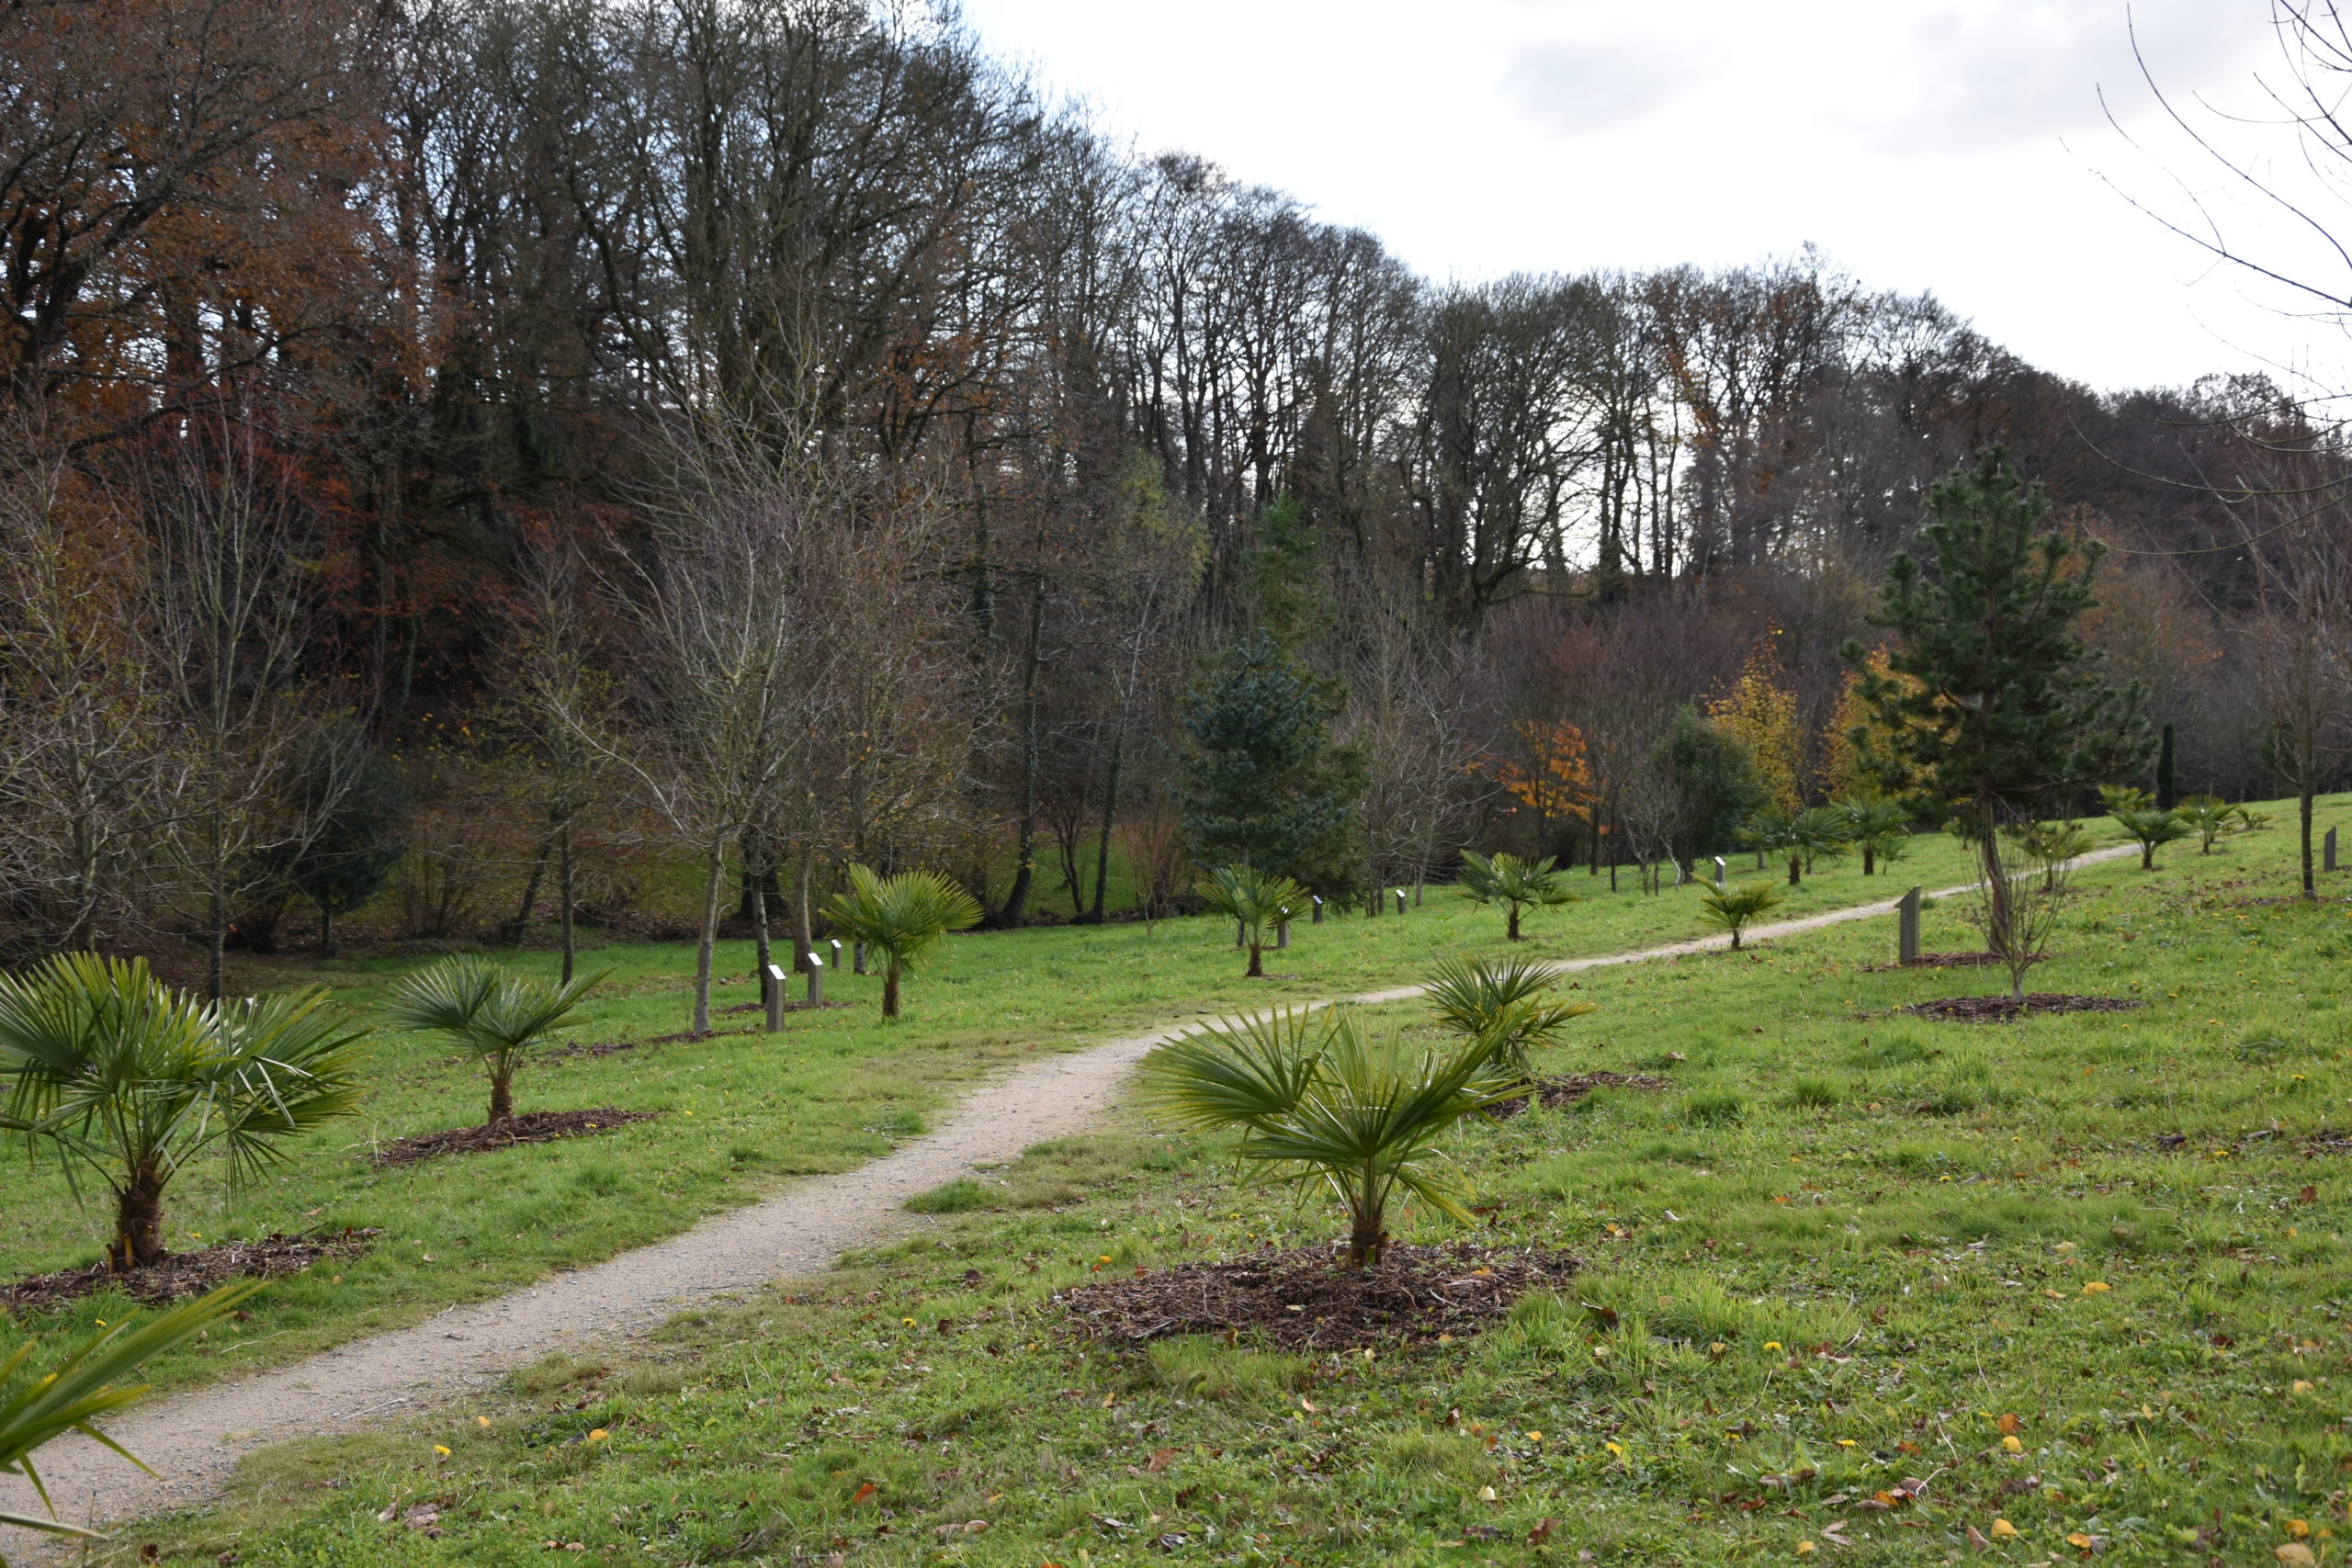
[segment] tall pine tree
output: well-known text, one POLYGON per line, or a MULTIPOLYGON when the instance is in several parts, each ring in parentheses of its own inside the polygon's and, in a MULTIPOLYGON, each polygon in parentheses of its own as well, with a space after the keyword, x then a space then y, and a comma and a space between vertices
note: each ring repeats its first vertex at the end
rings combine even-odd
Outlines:
POLYGON ((1984 878, 1988 948, 2004 955, 2011 949, 2013 890, 2002 863, 2002 829, 2036 818, 2067 792, 2135 774, 2145 766, 2150 748, 2138 685, 2120 691, 2097 677, 2095 654, 2073 634, 2075 619, 2097 604, 2092 582, 2103 547, 2040 530, 2050 503, 1997 447, 1930 489, 1928 502, 1936 518, 1919 534, 1931 565, 1898 554, 1886 573, 1883 611, 1870 618, 1897 638, 1880 670, 1859 643, 1848 643, 1843 657, 1857 672, 1857 693, 1878 723, 1855 728, 1849 738, 1859 751, 1892 750, 1885 761, 1923 782, 1946 809, 1969 818, 1984 878))

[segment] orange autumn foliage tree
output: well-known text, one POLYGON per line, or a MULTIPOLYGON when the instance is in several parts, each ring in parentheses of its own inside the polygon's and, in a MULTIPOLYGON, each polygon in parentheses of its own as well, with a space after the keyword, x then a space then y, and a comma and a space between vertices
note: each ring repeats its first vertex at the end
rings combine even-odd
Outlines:
POLYGON ((1565 722, 1528 720, 1513 725, 1513 732, 1524 748, 1526 761, 1498 758, 1492 765, 1492 774, 1503 790, 1521 805, 1534 811, 1544 828, 1555 821, 1589 825, 1597 795, 1584 736, 1576 726, 1565 722))

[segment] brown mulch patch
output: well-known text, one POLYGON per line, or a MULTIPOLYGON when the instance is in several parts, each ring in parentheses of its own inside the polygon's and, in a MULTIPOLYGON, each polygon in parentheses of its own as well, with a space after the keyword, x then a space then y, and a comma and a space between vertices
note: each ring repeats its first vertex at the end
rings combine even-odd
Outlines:
MULTIPOLYGON (((1540 1078, 1534 1084, 1535 1097, 1544 1109, 1557 1109, 1579 1100, 1598 1088, 1626 1088, 1657 1090, 1674 1088, 1670 1080, 1645 1074, 1601 1072, 1540 1078)), ((1513 1117, 1528 1109, 1529 1097, 1521 1096, 1494 1103, 1486 1109, 1486 1114, 1498 1121, 1513 1117)))
POLYGON ((0 1309, 24 1315, 51 1310, 73 1301, 113 1288, 150 1305, 164 1305, 180 1298, 194 1297, 240 1277, 272 1278, 299 1273, 322 1259, 355 1258, 368 1250, 380 1229, 349 1229, 332 1236, 271 1235, 259 1240, 222 1242, 196 1251, 170 1255, 150 1266, 122 1273, 113 1273, 106 1263, 23 1279, 0 1288, 0 1309))
MULTIPOLYGON (((821 1010, 850 1008, 857 1004, 843 1000, 830 1000, 812 1004, 803 999, 788 999, 784 1004, 784 1011, 821 1010)), ((717 1010, 723 1015, 735 1015, 764 1012, 765 1002, 755 1001, 727 1006, 717 1010)))
POLYGON ((2002 961, 1994 954, 1981 952, 1924 953, 1909 964, 1871 964, 1863 966, 1864 972, 1872 973, 1897 972, 1909 969, 1966 967, 1999 964, 2002 961))
POLYGON ((491 1124, 459 1128, 398 1140, 382 1146, 372 1157, 377 1166, 401 1165, 448 1154, 484 1152, 529 1144, 545 1143, 611 1130, 618 1125, 655 1119, 661 1112, 623 1111, 610 1106, 576 1111, 534 1111, 491 1124))
POLYGON ((2007 996, 1979 996, 1945 998, 1895 1010, 1929 1019, 1962 1021, 2012 1021, 2022 1011, 2032 1014, 2098 1012, 2122 1012, 2139 1010, 2147 1004, 2138 999, 2052 993, 2027 993, 2021 1006, 2007 996))
POLYGON ((548 1054, 548 1060, 600 1057, 634 1050, 641 1047, 704 1041, 723 1037, 756 1033, 752 1028, 728 1031, 711 1031, 700 1033, 689 1031, 630 1041, 613 1041, 590 1043, 572 1043, 548 1054))
POLYGON ((1566 1252, 1514 1251, 1458 1243, 1436 1247, 1393 1244, 1377 1268, 1352 1270, 1332 1248, 1301 1248, 1214 1262, 1195 1262, 1068 1290, 1057 1298, 1092 1337, 1133 1343, 1185 1335, 1254 1332, 1284 1349, 1334 1349, 1473 1335, 1502 1317, 1523 1293, 1566 1283, 1581 1261, 1566 1252))

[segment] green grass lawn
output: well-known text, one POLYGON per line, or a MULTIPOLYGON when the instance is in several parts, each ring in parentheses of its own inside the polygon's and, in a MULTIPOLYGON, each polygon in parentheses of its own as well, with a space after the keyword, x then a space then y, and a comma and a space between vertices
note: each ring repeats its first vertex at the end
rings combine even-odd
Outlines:
MULTIPOLYGON (((1294 946, 1269 956, 1270 979, 1249 981, 1227 925, 1213 918, 968 935, 946 943, 943 961, 908 980, 905 1018, 878 1019, 879 978, 829 975, 827 998, 852 1006, 791 1015, 781 1035, 756 1032, 757 1012, 718 1013, 718 1035, 597 1056, 544 1057, 517 1076, 516 1110, 617 1106, 668 1113, 604 1136, 377 1170, 366 1157, 379 1142, 481 1120, 488 1098, 481 1070, 433 1038, 384 1033, 373 1044, 376 1085, 362 1115, 292 1143, 288 1166, 242 1193, 224 1190, 213 1167, 192 1168, 167 1197, 168 1246, 180 1251, 232 1235, 378 1226, 385 1236, 368 1258, 285 1280, 254 1304, 252 1321, 153 1367, 163 1387, 300 1358, 356 1333, 393 1326, 674 1234, 707 1213, 757 1199, 794 1175, 847 1169, 916 1134, 978 1077, 1037 1052, 1070 1049, 1201 1013, 1412 982, 1442 953, 1503 948, 1503 915, 1432 888, 1423 908, 1372 919, 1359 913, 1294 927, 1294 946)), ((0 1279, 96 1262, 111 1219, 102 1193, 78 1203, 51 1166, 10 1150, 0 1223, 0 1279)), ((588 952, 583 964, 615 971, 568 1041, 658 1040, 688 1025, 692 945, 634 943, 588 952)), ((1529 916, 1526 951, 1540 954, 1597 953, 1701 934, 1693 894, 1608 894, 1606 877, 1577 876, 1585 902, 1529 916)), ((1890 897, 1915 880, 1942 886, 1964 877, 1964 853, 1948 837, 1929 835, 1893 874, 1863 879, 1854 860, 1823 867, 1785 906, 1798 913, 1890 897)), ((241 989, 324 980, 365 1015, 413 960, 354 959, 324 965, 243 961, 232 979, 241 989)), ((716 1009, 756 1003, 749 942, 722 945, 716 1009)), ((23 1325, 44 1336, 75 1333, 122 1314, 122 1301, 104 1295, 23 1325)), ((554 954, 524 953, 517 967, 553 976, 554 954)))
MULTIPOLYGON (((641 1358, 535 1366, 495 1396, 413 1427, 271 1450, 249 1461, 229 1503, 125 1539, 175 1562, 543 1563, 548 1548, 650 1563, 1104 1564, 1832 1562, 2233 1562, 2340 1558, 2352 1449, 2352 1349, 2343 1295, 2352 1087, 2342 980, 2352 947, 2351 881, 2315 905, 2290 899, 2292 832, 2282 825, 2207 859, 2174 847, 2154 877, 2127 862, 2089 870, 2041 988, 2140 998, 2144 1010, 1986 1025, 1927 1022, 1892 1010, 1913 1001, 1999 988, 1991 970, 1879 972, 1888 937, 1873 925, 1583 977, 1602 1007, 1545 1066, 1665 1073, 1672 1091, 1617 1091, 1460 1134, 1455 1152, 1496 1212, 1489 1240, 1572 1247, 1587 1260, 1577 1290, 1524 1300, 1506 1326, 1453 1345, 1372 1356, 1287 1357, 1216 1339, 1117 1352, 1074 1339, 1051 1295, 1070 1283, 1180 1259, 1330 1238, 1334 1215, 1234 1183, 1216 1147, 1129 1123, 1040 1150, 953 1193, 930 1235, 679 1323, 641 1358), (437 1540, 400 1521, 420 1504, 437 1510, 437 1540)), ((1574 921, 1649 917, 1592 906, 1546 926, 1556 947, 1574 921)), ((1966 946, 1949 908, 1929 911, 1930 946, 1966 946)))

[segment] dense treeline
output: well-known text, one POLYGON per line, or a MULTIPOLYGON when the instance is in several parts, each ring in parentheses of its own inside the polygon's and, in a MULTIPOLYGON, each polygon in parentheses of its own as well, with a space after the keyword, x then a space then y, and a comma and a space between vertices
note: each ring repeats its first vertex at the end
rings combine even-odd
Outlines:
POLYGON ((1138 158, 998 65, 950 18, 839 0, 455 0, 409 10, 254 0, 28 0, 0 14, 0 403, 6 440, 2 901, 18 949, 192 935, 266 947, 290 909, 332 922, 368 904, 406 936, 505 936, 627 912, 689 850, 707 939, 729 916, 801 937, 845 863, 933 865, 964 881, 997 922, 1113 915, 1112 864, 1148 914, 1179 897, 1188 853, 1268 857, 1336 897, 1450 868, 1463 845, 1505 843, 1608 863, 1696 852, 1692 770, 1728 735, 1797 807, 1837 790, 1850 679, 1838 660, 1939 475, 1995 444, 2047 486, 2067 527, 2114 545, 2092 633, 2176 737, 2178 785, 2238 795, 2341 767, 2332 676, 2281 689, 2267 654, 2321 622, 2271 522, 2324 504, 2327 436, 2262 383, 2104 395, 2020 363, 1928 298, 1873 293, 1812 253, 1742 268, 1434 283, 1295 200, 1179 153, 1138 158))

